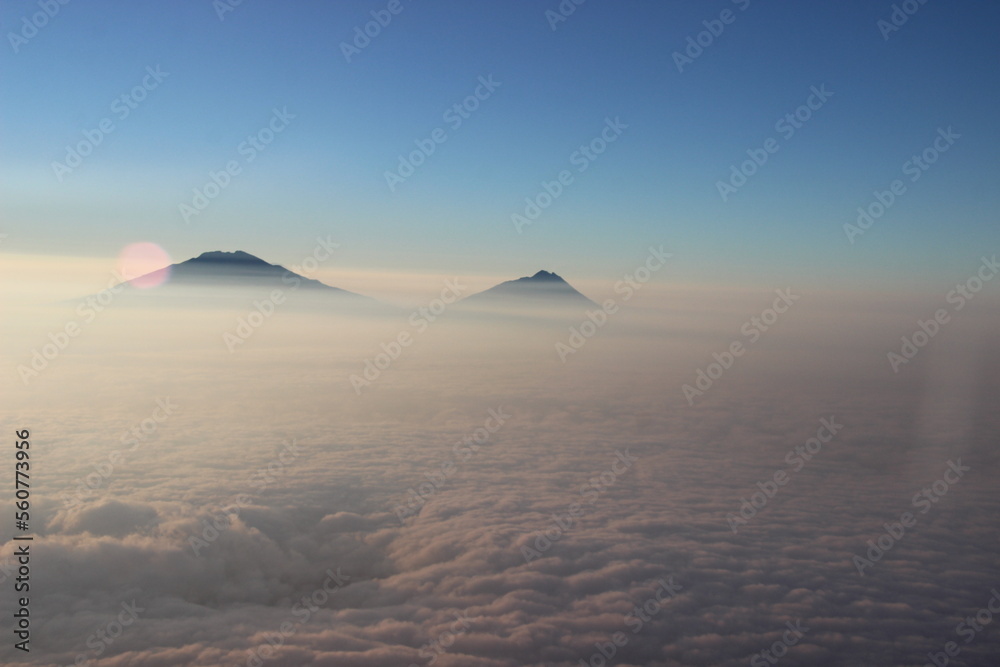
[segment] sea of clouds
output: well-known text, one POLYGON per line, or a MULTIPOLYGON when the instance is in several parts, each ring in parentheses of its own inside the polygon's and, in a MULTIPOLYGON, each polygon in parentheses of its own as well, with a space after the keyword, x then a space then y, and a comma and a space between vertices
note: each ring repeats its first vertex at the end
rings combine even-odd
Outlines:
MULTIPOLYGON (((885 305, 836 295, 818 296, 793 308, 690 405, 681 388, 740 336, 740 324, 774 300, 764 290, 735 300, 698 293, 676 296, 669 309, 637 309, 610 322, 563 362, 554 348, 567 329, 441 320, 359 394, 348 380, 401 324, 347 322, 327 314, 294 314, 271 320, 234 353, 221 340, 232 314, 157 312, 108 313, 25 387, 15 373, 59 317, 7 338, 3 354, 11 409, 2 416, 7 433, 29 428, 33 459, 31 654, 16 651, 9 631, 0 647, 0 662, 46 665, 503 666, 650 665, 925 665, 955 641, 951 665, 992 665, 1000 651, 1000 627, 981 614, 1000 585, 997 533, 1000 360, 995 352, 996 311, 983 306, 960 317, 897 373, 885 359, 927 309, 918 301, 885 305), (914 520, 900 536, 894 525, 906 511, 914 520)), ((14 613, 9 565, 16 546, 8 540, 0 548, 3 627, 14 613)))

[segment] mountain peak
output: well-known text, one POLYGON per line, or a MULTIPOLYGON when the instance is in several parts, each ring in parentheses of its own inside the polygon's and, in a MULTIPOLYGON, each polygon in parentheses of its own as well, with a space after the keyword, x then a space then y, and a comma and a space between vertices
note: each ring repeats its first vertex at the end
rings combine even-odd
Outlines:
POLYGON ((588 306, 596 304, 575 289, 561 277, 555 273, 543 269, 532 275, 506 281, 484 291, 466 297, 470 303, 478 303, 518 307, 529 306, 543 306, 547 308, 555 306, 588 306))
POLYGON ((195 262, 206 262, 236 264, 249 265, 247 264, 266 265, 270 266, 267 262, 255 256, 240 250, 231 252, 225 251, 208 251, 188 261, 195 262))
POLYGON ((549 272, 544 270, 540 270, 534 275, 526 279, 535 280, 541 280, 564 281, 560 276, 552 272, 549 272))
POLYGON ((265 287, 279 288, 285 290, 305 290, 374 301, 367 297, 332 286, 289 270, 278 264, 272 264, 256 256, 240 250, 232 251, 206 251, 198 256, 170 266, 169 285, 205 288, 240 288, 257 289, 265 287))

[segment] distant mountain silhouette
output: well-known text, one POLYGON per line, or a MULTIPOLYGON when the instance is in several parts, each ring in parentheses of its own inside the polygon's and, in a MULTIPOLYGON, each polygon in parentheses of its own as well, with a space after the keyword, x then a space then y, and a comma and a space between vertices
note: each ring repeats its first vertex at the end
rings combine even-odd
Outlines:
POLYGON ((327 285, 319 281, 302 276, 280 265, 272 264, 246 252, 237 250, 233 252, 213 251, 203 253, 199 256, 171 266, 168 284, 190 286, 203 285, 219 285, 245 287, 269 286, 315 290, 323 290, 360 298, 369 298, 352 292, 327 285))
POLYGON ((487 307, 514 308, 525 307, 532 308, 547 307, 564 308, 584 308, 598 305, 574 288, 556 273, 541 270, 532 276, 506 281, 484 291, 472 295, 460 302, 465 305, 477 305, 487 307))
MULTIPOLYGON (((299 300, 309 295, 322 301, 332 298, 334 303, 394 312, 398 309, 366 296, 329 285, 303 276, 280 265, 270 263, 244 251, 207 251, 198 256, 132 279, 137 285, 126 284, 128 294, 123 301, 140 306, 152 300, 165 305, 225 305, 232 302, 232 295, 237 291, 265 295, 276 289, 282 291, 285 296, 300 295, 299 300), (138 288, 145 282, 159 285, 148 289, 138 288)), ((541 315, 573 316, 598 305, 579 292, 556 273, 542 270, 530 276, 504 282, 460 300, 454 307, 469 314, 492 312, 503 315, 519 315, 533 320, 541 315)))
POLYGON ((338 303, 367 307, 384 305, 374 299, 308 278, 277 264, 271 264, 251 254, 238 250, 233 252, 211 251, 187 260, 132 279, 125 284, 128 294, 126 302, 134 304, 151 299, 166 305, 184 305, 193 297, 198 297, 201 302, 226 304, 235 290, 266 295, 273 290, 281 290, 285 296, 306 295, 322 299, 331 298, 338 303), (160 283, 157 287, 145 289, 138 288, 145 282, 160 283))

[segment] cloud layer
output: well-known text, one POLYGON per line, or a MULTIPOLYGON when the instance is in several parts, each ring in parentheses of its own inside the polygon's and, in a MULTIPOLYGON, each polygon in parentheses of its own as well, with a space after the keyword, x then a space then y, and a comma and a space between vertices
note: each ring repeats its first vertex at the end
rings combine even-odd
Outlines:
MULTIPOLYGON (((551 349, 564 332, 484 331, 473 337, 461 324, 436 326, 359 397, 346 379, 380 340, 306 327, 316 335, 297 339, 306 323, 274 322, 233 355, 188 320, 183 333, 164 333, 156 316, 103 350, 83 341, 22 395, 6 426, 32 429, 36 482, 32 574, 33 647, 29 657, 0 646, 3 662, 109 665, 580 665, 745 665, 766 650, 792 665, 921 665, 952 640, 962 649, 951 665, 987 665, 1000 648, 996 627, 987 624, 966 643, 957 626, 986 606, 1000 579, 995 531, 998 359, 978 342, 979 320, 958 326, 900 375, 889 370, 884 353, 910 312, 872 314, 848 321, 836 305, 804 312, 751 348, 691 407, 679 389, 736 335, 752 305, 739 310, 715 309, 723 323, 697 334, 683 309, 661 336, 648 336, 637 322, 612 324, 563 364, 551 349), (855 561, 907 511, 916 522, 861 574, 855 561), (141 428, 167 396, 178 407, 151 430, 141 428), (949 460, 969 469, 941 491, 949 460), (928 510, 913 497, 928 487, 928 510), (139 424, 139 442, 122 441, 139 424), (830 434, 821 419, 842 425, 830 434)), ((0 548, 0 565, 15 551, 10 541, 0 548)))

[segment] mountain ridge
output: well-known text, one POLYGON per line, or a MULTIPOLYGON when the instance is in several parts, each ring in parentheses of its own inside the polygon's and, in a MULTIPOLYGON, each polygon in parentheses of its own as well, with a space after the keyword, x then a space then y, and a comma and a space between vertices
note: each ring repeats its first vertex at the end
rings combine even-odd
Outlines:
MULTIPOLYGON (((324 283, 297 273, 279 264, 273 264, 253 254, 240 250, 229 251, 211 250, 194 257, 128 280, 125 284, 151 279, 154 284, 163 283, 158 289, 176 287, 275 287, 306 288, 313 293, 323 293, 382 304, 374 298, 324 283)), ((555 272, 540 269, 535 274, 502 282, 487 289, 462 298, 456 304, 498 306, 593 306, 597 304, 581 293, 555 272)))
POLYGON ((574 288, 563 278, 554 272, 541 270, 532 275, 506 281, 465 298, 462 302, 472 302, 487 305, 496 305, 505 300, 532 306, 546 305, 554 303, 570 306, 596 306, 597 304, 574 288))

